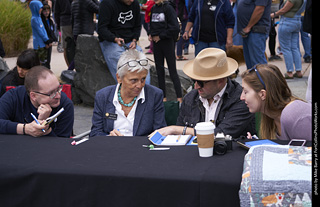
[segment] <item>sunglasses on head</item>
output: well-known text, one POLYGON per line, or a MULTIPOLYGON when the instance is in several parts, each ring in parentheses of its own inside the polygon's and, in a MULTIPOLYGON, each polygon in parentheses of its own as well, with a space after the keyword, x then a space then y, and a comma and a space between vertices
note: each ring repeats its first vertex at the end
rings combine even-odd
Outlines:
POLYGON ((135 67, 139 64, 141 66, 147 66, 148 64, 148 60, 144 59, 140 60, 131 60, 120 66, 117 68, 119 69, 126 65, 128 65, 130 67, 135 67))
POLYGON ((266 86, 263 80, 256 67, 258 66, 256 64, 253 68, 249 69, 249 74, 251 71, 255 71, 257 75, 265 90, 266 90, 266 86))

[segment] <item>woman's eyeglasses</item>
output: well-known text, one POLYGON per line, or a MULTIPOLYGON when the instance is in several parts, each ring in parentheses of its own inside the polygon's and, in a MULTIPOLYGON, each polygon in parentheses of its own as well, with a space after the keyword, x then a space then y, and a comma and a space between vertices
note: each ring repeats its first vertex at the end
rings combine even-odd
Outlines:
POLYGON ((62 90, 63 86, 61 84, 56 91, 51 93, 52 94, 47 94, 35 91, 32 92, 37 93, 43 95, 48 96, 52 99, 56 97, 57 93, 59 93, 60 94, 62 90))
POLYGON ((260 81, 264 87, 265 91, 266 90, 266 86, 263 80, 256 67, 257 66, 256 64, 253 68, 249 69, 249 74, 251 71, 255 71, 260 81))
POLYGON ((135 67, 139 64, 142 66, 147 66, 148 64, 148 60, 144 59, 140 60, 133 60, 129 61, 122 65, 117 68, 119 69, 123 67, 123 66, 128 65, 130 67, 135 67))

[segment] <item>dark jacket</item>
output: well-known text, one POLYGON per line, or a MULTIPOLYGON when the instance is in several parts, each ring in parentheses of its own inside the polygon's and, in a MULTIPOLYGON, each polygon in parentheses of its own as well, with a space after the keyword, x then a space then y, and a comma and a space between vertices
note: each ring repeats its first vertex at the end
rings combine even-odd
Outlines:
POLYGON ((155 4, 152 8, 151 11, 150 28, 150 32, 149 32, 151 36, 159 36, 161 40, 162 39, 168 39, 172 38, 176 40, 180 32, 179 23, 178 24, 176 13, 174 9, 169 3, 170 2, 163 2, 163 3, 159 5, 155 4))
POLYGON ((54 32, 55 30, 55 25, 50 17, 51 16, 51 12, 50 12, 48 20, 49 20, 49 25, 48 22, 42 12, 41 14, 41 18, 46 31, 49 39, 51 41, 49 42, 54 42, 58 41, 58 40, 54 32))
POLYGON ((99 10, 98 32, 99 36, 99 42, 106 41, 113 42, 116 37, 125 39, 125 43, 129 43, 134 39, 139 40, 141 29, 141 21, 140 8, 138 0, 134 0, 134 2, 130 5, 126 5, 120 0, 105 0, 100 3, 99 10))
POLYGON ((186 6, 186 1, 184 0, 174 0, 176 5, 177 5, 175 9, 177 14, 177 16, 180 20, 181 21, 189 20, 188 19, 188 12, 186 6))
POLYGON ((56 2, 54 8, 54 12, 55 22, 57 26, 57 29, 60 30, 60 26, 70 26, 71 24, 71 6, 72 0, 56 0, 56 2))
MULTIPOLYGON (((37 109, 32 104, 29 96, 24 86, 19 86, 16 88, 10 90, 3 95, 0 99, 0 134, 16 134, 17 123, 29 123, 34 121, 31 115, 32 112, 37 118, 37 109)), ((57 117, 57 121, 51 122, 50 127, 52 128, 52 132, 46 136, 70 137, 72 133, 73 126, 74 120, 74 109, 72 101, 68 98, 66 94, 62 92, 61 95, 60 104, 57 108, 53 108, 50 117, 56 113, 64 106, 64 112, 57 117)))
POLYGON ((93 35, 95 29, 95 25, 93 21, 93 14, 99 12, 99 2, 96 0, 73 0, 71 7, 72 18, 73 34, 73 35, 86 34, 93 35))
MULTIPOLYGON (((219 0, 216 9, 214 13, 215 19, 215 25, 216 37, 217 41, 221 46, 226 44, 227 33, 227 29, 230 28, 234 28, 235 22, 235 18, 229 0, 219 0)), ((204 0, 195 0, 189 14, 189 18, 188 22, 193 22, 192 38, 194 39, 196 45, 198 43, 199 39, 199 35, 201 24, 200 26, 201 11, 204 0)), ((207 21, 210 22, 210 20, 207 21)))
POLYGON ((14 69, 10 70, 6 75, 1 81, 2 82, 1 85, 0 98, 6 91, 6 87, 9 86, 15 86, 24 85, 24 78, 21 78, 18 73, 17 68, 18 67, 14 67, 14 69))
MULTIPOLYGON (((145 100, 142 104, 141 99, 136 103, 138 104, 135 112, 133 130, 133 136, 145 136, 151 133, 155 130, 166 126, 165 118, 165 114, 163 100, 163 94, 162 90, 150 85, 146 84, 144 88, 145 96, 145 100)), ((117 85, 113 85, 104 88, 100 90, 96 93, 95 100, 90 137, 97 136, 104 136, 108 135, 114 128, 114 120, 106 118, 106 113, 110 113, 114 114, 116 110, 114 105, 113 100, 117 85)))
POLYGON ((305 11, 305 13, 303 23, 303 31, 311 34, 312 36, 312 0, 307 0, 305 11))
MULTIPOLYGON (((256 133, 255 128, 255 121, 254 114, 250 113, 244 101, 241 101, 240 98, 242 92, 242 88, 240 84, 235 81, 228 79, 226 89, 218 106, 215 116, 215 134, 222 132, 226 135, 230 135, 235 138, 237 138, 242 135, 246 135, 247 132, 254 134, 256 133)), ((180 109, 180 113, 177 121, 177 125, 185 126, 187 122, 189 127, 194 127, 196 123, 205 121, 205 109, 201 101, 197 90, 193 90, 185 96, 182 104, 180 109)))

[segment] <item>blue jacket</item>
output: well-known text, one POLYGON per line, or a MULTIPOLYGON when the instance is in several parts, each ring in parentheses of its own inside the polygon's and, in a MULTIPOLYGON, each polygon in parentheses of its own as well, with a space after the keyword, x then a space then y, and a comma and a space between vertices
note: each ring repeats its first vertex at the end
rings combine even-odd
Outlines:
MULTIPOLYGON (((166 126, 165 118, 165 114, 163 100, 163 92, 159 89, 153 86, 145 84, 144 88, 145 92, 145 100, 143 104, 139 99, 135 114, 133 130, 133 136, 143 136, 147 135, 151 133, 155 130, 166 126)), ((114 95, 116 91, 116 85, 111 85, 113 86, 108 86, 100 90, 96 93, 95 100, 90 137, 97 136, 104 136, 108 135, 114 128, 114 120, 106 118, 106 113, 110 113, 115 114, 116 109, 113 102, 114 95)))
MULTIPOLYGON (((0 99, 0 134, 16 134, 17 123, 29 123, 33 121, 31 114, 32 112, 38 118, 37 109, 32 104, 24 86, 19 86, 16 88, 10 90, 3 95, 0 99)), ((53 108, 50 116, 54 115, 57 112, 64 106, 64 111, 57 117, 57 121, 50 124, 52 132, 46 136, 70 137, 72 134, 74 119, 74 109, 72 101, 68 98, 66 94, 62 92, 61 95, 60 104, 57 108, 53 108)))
POLYGON ((40 1, 34 0, 30 2, 29 7, 31 11, 32 15, 31 20, 31 24, 33 35, 33 48, 36 49, 42 48, 46 46, 45 41, 46 43, 49 39, 41 18, 39 11, 43 6, 43 5, 40 1))
MULTIPOLYGON (((229 0, 220 0, 217 5, 216 9, 214 13, 215 19, 215 23, 216 37, 217 41, 221 46, 226 44, 227 33, 227 29, 230 28, 234 29, 235 19, 229 0)), ((195 0, 191 9, 189 16, 188 22, 193 22, 192 38, 195 42, 195 44, 197 44, 199 40, 199 35, 201 24, 200 26, 201 13, 201 9, 204 1, 202 0, 195 0)))

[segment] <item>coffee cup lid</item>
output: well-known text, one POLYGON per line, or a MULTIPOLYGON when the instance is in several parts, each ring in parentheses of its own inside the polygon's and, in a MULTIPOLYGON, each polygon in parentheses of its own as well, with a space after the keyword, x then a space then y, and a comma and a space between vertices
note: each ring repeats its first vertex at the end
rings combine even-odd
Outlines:
POLYGON ((196 124, 195 129, 196 130, 214 130, 215 128, 214 124, 211 122, 200 122, 196 124))

